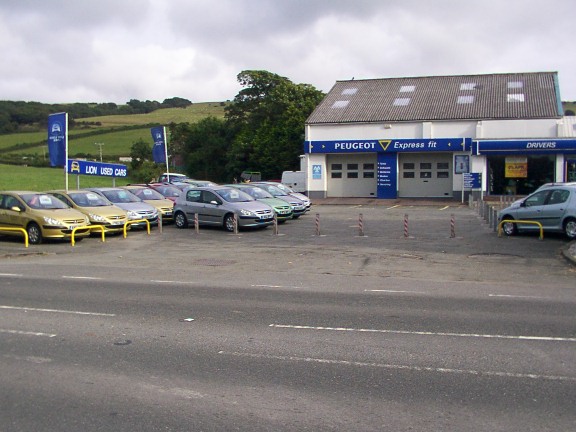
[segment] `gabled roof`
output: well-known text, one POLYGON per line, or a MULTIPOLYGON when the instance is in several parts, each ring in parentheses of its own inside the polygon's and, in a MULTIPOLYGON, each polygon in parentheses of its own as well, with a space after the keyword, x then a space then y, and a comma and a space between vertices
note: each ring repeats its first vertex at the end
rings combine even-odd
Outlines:
POLYGON ((520 119, 558 118, 563 115, 558 84, 557 72, 540 72, 536 73, 519 73, 395 78, 338 81, 308 118, 306 124, 368 122, 389 122, 447 120, 520 119))

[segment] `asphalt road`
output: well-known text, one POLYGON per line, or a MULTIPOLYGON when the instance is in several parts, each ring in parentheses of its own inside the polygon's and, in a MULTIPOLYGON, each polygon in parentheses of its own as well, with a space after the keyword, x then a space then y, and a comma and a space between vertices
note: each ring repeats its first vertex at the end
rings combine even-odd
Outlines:
POLYGON ((576 429, 576 271, 559 253, 568 243, 561 236, 500 238, 470 209, 463 207, 412 207, 318 206, 308 215, 280 226, 277 236, 272 229, 231 234, 216 229, 180 230, 168 225, 161 231, 129 233, 128 238, 86 239, 75 246, 59 243, 24 248, 20 241, 0 239, 0 431, 447 431, 567 431, 576 429), (364 232, 358 235, 361 212, 364 232), (404 222, 406 213, 409 221, 407 237, 404 222))

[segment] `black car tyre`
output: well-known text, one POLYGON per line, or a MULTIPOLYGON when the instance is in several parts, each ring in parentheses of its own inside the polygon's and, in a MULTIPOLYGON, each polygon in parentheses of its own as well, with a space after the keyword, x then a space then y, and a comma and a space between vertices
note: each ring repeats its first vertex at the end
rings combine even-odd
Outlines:
POLYGON ((38 224, 32 222, 28 225, 27 230, 27 232, 30 245, 31 244, 41 244, 43 239, 41 230, 38 224))
POLYGON ((188 222, 186 216, 183 212, 177 212, 174 216, 174 222, 177 228, 183 229, 188 227, 188 222))
POLYGON ((234 214, 227 214, 224 218, 224 222, 223 224, 225 229, 230 232, 234 232, 235 228, 234 214))
POLYGON ((568 219, 564 224, 564 231, 567 237, 572 240, 576 239, 576 219, 568 219))
MULTIPOLYGON (((516 235, 518 231, 516 223, 508 222, 506 222, 502 224, 502 229, 505 235, 510 236, 516 235)), ((501 220, 512 220, 513 218, 506 216, 501 220)))

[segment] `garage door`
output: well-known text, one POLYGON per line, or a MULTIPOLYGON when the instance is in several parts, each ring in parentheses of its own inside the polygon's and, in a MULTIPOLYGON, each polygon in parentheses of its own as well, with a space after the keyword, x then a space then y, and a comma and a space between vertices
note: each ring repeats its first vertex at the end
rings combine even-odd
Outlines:
POLYGON ((376 154, 355 154, 353 155, 329 155, 327 158, 328 176, 327 197, 377 197, 377 187, 376 166, 377 158, 376 154))
POLYGON ((399 176, 398 180, 400 197, 453 197, 452 163, 452 153, 405 153, 399 155, 399 176))

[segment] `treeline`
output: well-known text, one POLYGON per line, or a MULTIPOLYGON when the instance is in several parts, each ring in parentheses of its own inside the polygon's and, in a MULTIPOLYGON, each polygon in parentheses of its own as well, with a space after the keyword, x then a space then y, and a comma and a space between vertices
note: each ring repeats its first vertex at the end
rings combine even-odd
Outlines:
MULTIPOLYGON (((299 157, 304 151, 305 121, 324 97, 322 92, 307 84, 295 84, 286 78, 267 71, 250 70, 241 72, 237 78, 243 88, 236 96, 231 104, 226 105, 224 119, 209 117, 195 123, 169 124, 170 136, 168 150, 170 160, 193 178, 210 180, 220 183, 239 179, 243 170, 261 171, 263 178, 279 178, 283 170, 299 170, 299 157)), ((134 143, 132 155, 131 177, 145 181, 166 168, 151 162, 151 145, 144 142, 134 143)))
POLYGON ((60 112, 67 112, 69 117, 69 127, 74 128, 76 124, 76 119, 109 115, 142 114, 149 113, 161 108, 184 108, 192 104, 190 100, 178 97, 173 97, 160 102, 147 100, 143 101, 132 99, 124 105, 118 105, 114 103, 82 103, 60 104, 46 104, 38 102, 12 101, 0 101, 0 134, 41 130, 46 128, 49 114, 60 112))

